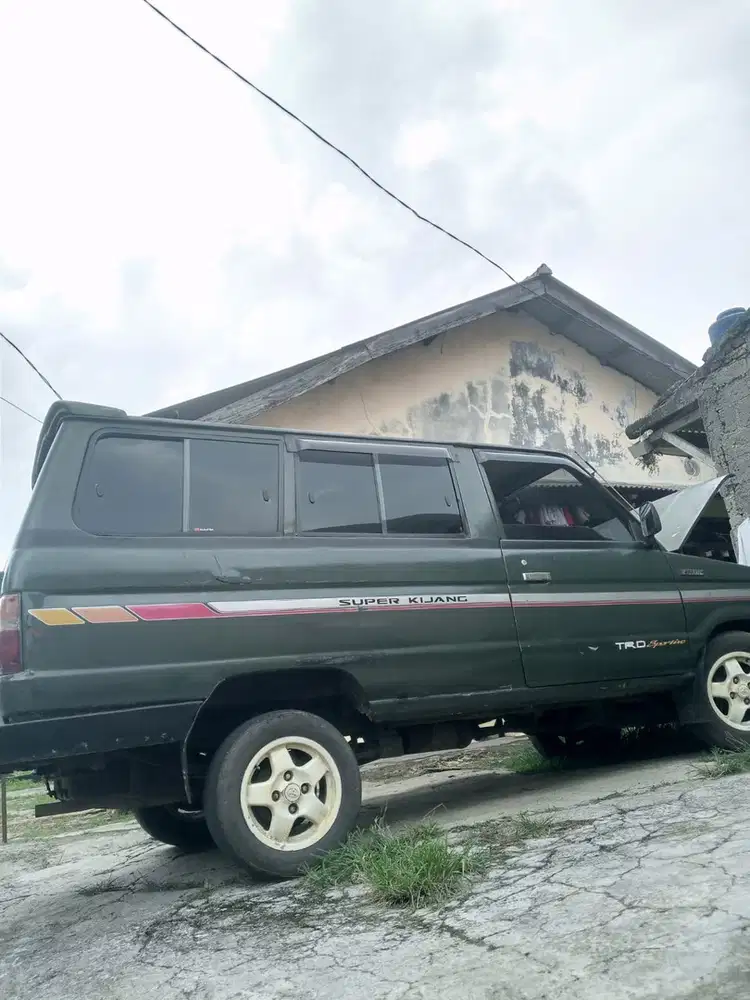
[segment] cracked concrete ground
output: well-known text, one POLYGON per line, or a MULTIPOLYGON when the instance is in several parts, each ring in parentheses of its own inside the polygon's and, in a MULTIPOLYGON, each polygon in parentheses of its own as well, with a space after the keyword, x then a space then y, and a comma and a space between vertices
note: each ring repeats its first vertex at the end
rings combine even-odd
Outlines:
POLYGON ((446 826, 479 831, 491 842, 492 817, 553 808, 560 832, 495 855, 490 872, 446 907, 414 913, 374 906, 360 888, 316 896, 302 883, 255 885, 215 853, 189 857, 149 841, 130 825, 42 840, 16 842, 0 850, 0 996, 14 1000, 133 1000, 143 998, 207 1000, 443 1000, 638 1000, 736 1000, 750 994, 750 779, 742 776, 711 781, 695 778, 691 759, 681 758, 569 773, 518 776, 487 767, 480 772, 441 770, 387 785, 383 770, 370 772, 368 813, 386 808, 390 822, 421 818, 429 811, 446 826))

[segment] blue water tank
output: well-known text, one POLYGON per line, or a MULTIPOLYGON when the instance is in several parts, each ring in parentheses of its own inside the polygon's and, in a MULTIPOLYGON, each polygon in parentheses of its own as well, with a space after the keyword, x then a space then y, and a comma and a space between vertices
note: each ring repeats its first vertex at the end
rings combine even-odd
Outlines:
POLYGON ((725 310, 719 313, 715 321, 709 328, 709 337, 712 345, 718 344, 737 321, 741 317, 745 314, 746 310, 740 307, 735 307, 725 310))

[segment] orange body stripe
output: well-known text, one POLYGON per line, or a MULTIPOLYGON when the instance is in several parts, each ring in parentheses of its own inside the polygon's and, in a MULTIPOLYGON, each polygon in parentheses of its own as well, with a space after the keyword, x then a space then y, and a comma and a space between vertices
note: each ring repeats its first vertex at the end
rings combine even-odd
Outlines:
POLYGON ((72 609, 75 613, 83 618, 86 622, 93 623, 110 623, 133 622, 138 621, 138 618, 123 607, 117 606, 102 606, 100 607, 77 607, 72 609))

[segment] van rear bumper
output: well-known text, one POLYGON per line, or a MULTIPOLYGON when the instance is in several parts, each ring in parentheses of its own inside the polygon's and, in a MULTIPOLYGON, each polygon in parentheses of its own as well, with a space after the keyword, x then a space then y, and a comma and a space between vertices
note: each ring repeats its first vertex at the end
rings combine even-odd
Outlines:
POLYGON ((70 758, 182 742, 186 736, 201 702, 186 702, 19 722, 0 724, 0 773, 33 768, 56 763, 70 758))

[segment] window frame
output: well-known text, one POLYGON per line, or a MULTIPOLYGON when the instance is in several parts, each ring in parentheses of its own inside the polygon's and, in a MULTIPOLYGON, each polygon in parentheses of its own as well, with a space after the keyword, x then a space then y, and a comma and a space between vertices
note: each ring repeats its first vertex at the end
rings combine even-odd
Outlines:
POLYGON ((403 542, 410 544, 422 540, 440 544, 462 542, 469 538, 467 517, 454 466, 458 459, 455 450, 448 446, 389 442, 336 440, 297 437, 288 439, 287 448, 291 452, 294 472, 294 486, 292 491, 293 521, 292 535, 301 538, 323 537, 330 541, 338 539, 358 541, 369 544, 382 544, 384 540, 392 544, 403 542), (299 486, 300 454, 306 451, 320 451, 343 454, 367 454, 371 459, 374 476, 381 531, 372 533, 309 531, 299 531, 299 486), (388 532, 383 485, 380 469, 380 456, 391 456, 439 459, 445 461, 454 492, 462 531, 448 534, 388 532))
POLYGON ((487 449, 482 449, 475 452, 502 544, 517 547, 533 547, 546 546, 558 548, 572 546, 590 547, 592 546, 610 548, 623 546, 641 548, 645 547, 645 542, 637 536, 637 523, 629 509, 592 476, 565 456, 557 456, 542 454, 495 452, 487 449), (630 540, 619 541, 614 539, 598 538, 583 539, 577 538, 559 539, 508 538, 486 467, 491 462, 523 463, 540 467, 547 466, 551 469, 565 469, 581 483, 589 485, 602 496, 615 513, 620 515, 624 525, 632 527, 630 540))
POLYGON ((281 537, 283 533, 284 503, 284 463, 281 439, 270 435, 256 436, 240 436, 231 432, 207 433, 197 429, 188 433, 176 433, 173 429, 148 428, 141 432, 123 428, 103 428, 92 434, 88 442, 79 474, 77 478, 71 506, 71 517, 77 528, 92 537, 107 539, 190 539, 199 540, 232 538, 245 540, 270 539, 281 537), (146 534, 114 534, 95 532, 84 526, 78 519, 78 491, 93 462, 95 450, 99 442, 107 438, 172 441, 182 445, 182 483, 181 528, 178 532, 146 534), (190 441, 203 440, 269 446, 275 448, 277 455, 277 503, 276 530, 272 533, 255 533, 231 534, 220 532, 194 532, 189 529, 190 507, 190 441))

